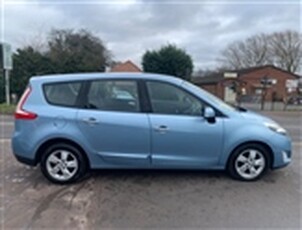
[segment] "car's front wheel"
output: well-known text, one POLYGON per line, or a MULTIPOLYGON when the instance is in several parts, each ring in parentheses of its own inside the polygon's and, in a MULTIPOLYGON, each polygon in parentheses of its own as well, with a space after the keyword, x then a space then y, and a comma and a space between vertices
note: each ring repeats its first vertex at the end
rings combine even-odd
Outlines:
POLYGON ((266 172, 269 167, 270 162, 269 153, 267 149, 263 146, 258 144, 246 144, 236 149, 231 156, 228 166, 228 170, 230 174, 233 178, 245 181, 254 181, 260 178, 266 172))
POLYGON ((87 168, 87 164, 84 157, 82 152, 75 147, 69 144, 63 143, 58 143, 48 147, 42 155, 41 160, 41 170, 45 177, 53 183, 64 184, 70 183, 74 182, 84 176, 86 172, 87 168))

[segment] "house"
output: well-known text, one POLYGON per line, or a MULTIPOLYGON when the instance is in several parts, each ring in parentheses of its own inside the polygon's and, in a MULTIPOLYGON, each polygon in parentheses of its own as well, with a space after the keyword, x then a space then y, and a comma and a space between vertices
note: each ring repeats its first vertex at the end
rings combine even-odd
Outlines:
POLYGON ((129 60, 125 61, 127 62, 122 63, 118 63, 112 67, 109 71, 110 72, 142 72, 142 71, 139 67, 129 60))
POLYGON ((271 65, 262 66, 221 72, 213 73, 203 77, 196 77, 193 79, 193 83, 228 102, 242 101, 253 102, 259 102, 263 96, 266 101, 279 100, 286 100, 291 95, 297 93, 296 89, 300 76, 271 65))

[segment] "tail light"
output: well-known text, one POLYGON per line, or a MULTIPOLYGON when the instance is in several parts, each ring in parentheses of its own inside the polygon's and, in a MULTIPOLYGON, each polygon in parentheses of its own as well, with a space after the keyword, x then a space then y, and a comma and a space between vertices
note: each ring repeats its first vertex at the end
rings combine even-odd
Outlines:
POLYGON ((29 111, 24 110, 23 107, 27 99, 31 92, 31 86, 27 87, 20 100, 17 106, 15 114, 15 119, 32 120, 37 118, 37 114, 34 113, 29 111))

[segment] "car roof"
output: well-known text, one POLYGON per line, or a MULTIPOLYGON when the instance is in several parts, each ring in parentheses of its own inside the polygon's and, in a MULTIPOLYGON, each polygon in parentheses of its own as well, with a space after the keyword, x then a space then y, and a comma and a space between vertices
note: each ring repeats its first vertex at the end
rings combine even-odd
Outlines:
POLYGON ((83 73, 65 74, 43 75, 39 76, 35 76, 30 79, 31 82, 40 83, 49 83, 60 82, 73 81, 86 80, 107 79, 131 79, 160 80, 177 84, 179 84, 183 81, 182 79, 167 75, 160 74, 144 73, 122 72, 124 73, 83 73))

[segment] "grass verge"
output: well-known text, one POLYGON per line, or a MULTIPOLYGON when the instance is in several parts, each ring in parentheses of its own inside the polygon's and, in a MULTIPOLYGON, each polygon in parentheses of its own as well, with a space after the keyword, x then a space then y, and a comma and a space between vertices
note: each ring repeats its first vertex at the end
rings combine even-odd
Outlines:
POLYGON ((4 104, 0 104, 0 114, 8 115, 12 115, 15 111, 16 105, 10 105, 4 104))

